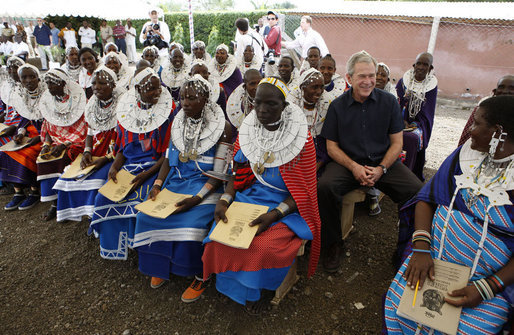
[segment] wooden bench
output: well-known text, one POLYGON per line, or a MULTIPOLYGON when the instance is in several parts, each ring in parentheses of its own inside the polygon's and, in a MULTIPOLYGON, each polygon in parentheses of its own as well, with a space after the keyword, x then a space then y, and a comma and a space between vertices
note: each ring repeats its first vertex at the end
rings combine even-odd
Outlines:
MULTIPOLYGON (((366 198, 366 194, 369 189, 365 187, 361 187, 350 192, 344 195, 342 199, 341 227, 342 239, 345 240, 348 236, 353 228, 353 221, 354 215, 355 203, 363 202, 366 198)), ((379 201, 383 198, 384 194, 380 191, 379 201)))
POLYGON ((281 284, 275 292, 275 295, 271 302, 272 305, 278 306, 281 301, 298 281, 300 277, 297 273, 298 257, 304 254, 305 245, 306 241, 303 241, 301 246, 298 251, 297 256, 293 264, 290 268, 286 276, 281 284))

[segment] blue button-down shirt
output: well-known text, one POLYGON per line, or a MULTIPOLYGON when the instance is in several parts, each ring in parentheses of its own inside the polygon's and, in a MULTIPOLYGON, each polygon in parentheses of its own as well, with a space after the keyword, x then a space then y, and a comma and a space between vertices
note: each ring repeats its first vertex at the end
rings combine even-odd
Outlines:
POLYGON ((393 95, 380 89, 375 88, 363 103, 357 101, 352 97, 353 87, 330 104, 321 134, 324 138, 338 143, 340 148, 353 160, 360 164, 376 166, 380 163, 390 146, 389 135, 397 133, 403 130, 404 126, 399 104, 393 95))

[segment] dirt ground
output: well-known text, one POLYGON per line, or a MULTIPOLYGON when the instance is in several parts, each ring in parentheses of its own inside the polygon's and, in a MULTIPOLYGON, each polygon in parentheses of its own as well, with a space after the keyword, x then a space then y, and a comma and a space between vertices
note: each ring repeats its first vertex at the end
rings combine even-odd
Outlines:
MULTIPOLYGON (((191 304, 183 304, 179 297, 192 279, 173 277, 169 283, 157 290, 149 288, 149 279, 137 271, 137 255, 133 251, 128 261, 106 261, 99 257, 98 240, 86 236, 87 222, 71 223, 42 222, 40 217, 48 209, 48 204, 40 204, 30 211, 0 212, 0 334, 256 334, 378 334, 381 329, 381 299, 394 275, 391 260, 397 237, 397 218, 396 205, 386 196, 381 203, 383 211, 378 217, 368 217, 366 205, 357 205, 355 216, 355 229, 346 242, 343 268, 337 275, 326 275, 320 266, 314 278, 306 279, 307 256, 299 260, 300 280, 279 306, 259 317, 248 316, 239 305, 218 293, 213 284, 208 288, 200 300, 191 304), (357 308, 356 303, 361 303, 364 308, 357 308)), ((431 176, 446 156, 455 148, 462 129, 469 115, 472 104, 440 99, 438 106, 433 135, 427 155, 427 176, 431 176)), ((9 195, 0 198, 2 206, 10 200, 9 195)))

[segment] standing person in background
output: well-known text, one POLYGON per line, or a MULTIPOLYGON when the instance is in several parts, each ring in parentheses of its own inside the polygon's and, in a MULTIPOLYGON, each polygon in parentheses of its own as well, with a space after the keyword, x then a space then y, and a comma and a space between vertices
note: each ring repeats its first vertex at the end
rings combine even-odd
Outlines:
POLYGON ((80 43, 81 41, 81 48, 87 47, 91 49, 93 45, 96 41, 95 32, 92 28, 91 29, 88 22, 87 21, 83 21, 83 26, 81 27, 80 28, 78 33, 81 38, 80 43))
POLYGON ((312 22, 312 18, 309 16, 302 16, 300 24, 301 31, 294 41, 288 42, 284 42, 284 46, 289 49, 301 48, 301 56, 303 59, 307 58, 307 52, 310 47, 315 46, 319 48, 322 58, 329 53, 329 51, 323 38, 317 31, 313 30, 311 26, 312 22))
POLYGON ((47 55, 49 61, 52 62, 54 61, 51 52, 50 48, 52 36, 50 29, 45 23, 44 25, 42 18, 38 17, 37 20, 37 25, 34 29, 33 35, 35 36, 38 47, 38 51, 41 59, 41 64, 43 72, 44 71, 48 70, 47 55))
POLYGON ((28 44, 29 48, 29 57, 33 58, 34 57, 36 56, 35 51, 36 44, 35 37, 34 35, 33 37, 34 27, 32 21, 28 21, 28 26, 24 28, 28 38, 27 39, 26 43, 28 44))
POLYGON ((121 24, 121 20, 117 20, 116 23, 115 27, 113 29, 113 35, 115 39, 115 43, 118 48, 122 53, 126 55, 127 53, 127 49, 125 37, 126 37, 126 32, 125 27, 121 24))
POLYGON ((58 36, 63 40, 66 50, 67 49, 71 47, 78 47, 77 42, 77 33, 72 27, 72 26, 71 22, 67 22, 66 27, 63 28, 60 32, 58 36))
POLYGON ((137 59, 136 42, 135 37, 136 39, 136 29, 132 26, 132 22, 131 19, 127 19, 125 28, 126 34, 126 52, 129 63, 135 63, 137 59))
POLYGON ((49 24, 51 35, 52 33, 52 46, 60 46, 60 40, 59 35, 58 37, 60 31, 55 25, 53 22, 50 22, 49 24))
POLYGON ((108 25, 106 20, 102 20, 100 28, 100 34, 102 47, 101 45, 101 56, 103 56, 103 50, 105 49, 105 45, 108 43, 113 42, 114 44, 113 33, 113 29, 108 25))
POLYGON ((275 56, 281 56, 281 30, 278 24, 278 15, 276 12, 269 10, 267 18, 269 22, 270 30, 266 37, 264 39, 269 49, 273 51, 275 56))
POLYGON ((3 22, 4 27, 1 30, 1 34, 6 37, 8 38, 8 40, 12 42, 15 31, 10 27, 9 26, 8 22, 3 22))
POLYGON ((258 32, 249 27, 249 22, 247 18, 240 18, 235 21, 235 25, 239 34, 236 39, 236 49, 234 52, 235 59, 239 61, 243 58, 243 54, 247 46, 252 46, 254 54, 258 60, 261 60, 267 52, 268 50, 267 46, 258 32))

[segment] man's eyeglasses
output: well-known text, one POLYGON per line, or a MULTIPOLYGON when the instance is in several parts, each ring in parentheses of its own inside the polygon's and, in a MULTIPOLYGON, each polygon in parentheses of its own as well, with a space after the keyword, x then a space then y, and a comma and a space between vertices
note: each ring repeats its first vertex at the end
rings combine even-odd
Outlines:
POLYGON ((276 20, 276 18, 274 17, 267 17, 267 20, 271 21, 272 20, 276 20))

